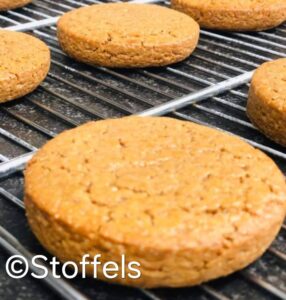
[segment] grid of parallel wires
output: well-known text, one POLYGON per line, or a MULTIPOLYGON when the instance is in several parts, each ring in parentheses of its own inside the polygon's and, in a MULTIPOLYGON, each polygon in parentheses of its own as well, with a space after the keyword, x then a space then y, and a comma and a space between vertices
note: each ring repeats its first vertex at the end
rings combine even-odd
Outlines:
MULTIPOLYGON (((22 99, 0 105, 0 165, 23 154, 36 150, 48 140, 64 130, 74 127, 89 121, 134 114, 219 83, 254 69, 263 62, 286 56, 286 24, 273 30, 254 34, 238 33, 221 33, 202 30, 199 46, 193 55, 182 63, 163 68, 134 70, 113 70, 101 67, 86 66, 70 59, 60 50, 56 36, 56 26, 41 27, 29 32, 47 43, 52 51, 52 66, 47 78, 36 91, 22 99)), ((98 281, 82 280, 78 279, 67 285, 63 280, 46 279, 44 285, 29 278, 13 284, 18 293, 23 293, 25 299, 34 299, 35 295, 40 299, 55 299, 55 295, 68 299, 151 299, 155 300, 180 299, 215 299, 219 300, 234 299, 286 299, 286 246, 286 225, 283 225, 279 236, 264 256, 250 267, 229 277, 193 288, 172 290, 168 289, 147 290, 113 286, 98 281), (24 288, 31 292, 22 292, 24 288)), ((263 136, 248 120, 245 113, 248 83, 221 95, 197 102, 182 109, 172 112, 170 116, 195 122, 230 132, 247 140, 273 157, 282 169, 286 173, 286 159, 285 148, 273 143, 263 136)), ((45 252, 35 240, 29 230, 23 212, 23 173, 16 172, 0 180, 0 261, 3 266, 8 253, 25 254, 27 258, 34 253, 45 252)), ((0 14, 0 24, 3 28, 62 15, 66 11, 82 6, 101 2, 90 0, 77 1, 73 0, 43 0, 34 2, 26 7, 0 14)), ((9 299, 9 281, 1 266, 0 277, 7 286, 1 299, 9 299)), ((160 5, 170 5, 160 1, 160 5)))

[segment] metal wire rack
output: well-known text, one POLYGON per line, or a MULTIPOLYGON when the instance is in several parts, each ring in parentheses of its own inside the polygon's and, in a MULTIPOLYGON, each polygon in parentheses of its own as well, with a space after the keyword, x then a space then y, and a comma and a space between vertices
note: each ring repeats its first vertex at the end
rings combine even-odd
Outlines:
MULTIPOLYGON (((55 23, 60 15, 67 11, 85 5, 103 2, 92 0, 64 0, 60 2, 53 0, 41 0, 19 9, 0 14, 0 26, 12 30, 27 31, 45 41, 52 51, 52 66, 47 78, 36 91, 22 99, 1 105, 0 110, 0 232, 0 263, 4 266, 8 254, 21 254, 28 258, 34 253, 45 253, 29 231, 23 211, 23 175, 21 171, 25 163, 38 148, 48 140, 62 131, 79 125, 88 121, 133 114, 146 115, 168 115, 214 127, 237 135, 266 152, 275 159, 286 174, 286 157, 285 148, 275 144, 262 135, 248 120, 245 113, 248 85, 253 70, 263 62, 286 56, 286 25, 270 31, 258 33, 221 33, 202 30, 199 46, 193 55, 183 62, 164 68, 133 70, 114 70, 83 65, 68 58, 61 50, 57 42, 55 23)), ((46 285, 31 278, 11 282, 5 272, 4 267, 0 268, 0 299, 10 299, 15 292, 22 299, 55 299, 59 297, 67 299, 151 299, 155 300, 182 299, 286 299, 286 246, 286 225, 284 225, 277 239, 265 255, 250 267, 229 277, 193 288, 145 290, 109 285, 100 281, 76 279, 68 283, 63 280, 56 280, 50 276, 44 281, 46 285)), ((161 5, 169 5, 168 2, 138 0, 142 2, 156 2, 161 5)))

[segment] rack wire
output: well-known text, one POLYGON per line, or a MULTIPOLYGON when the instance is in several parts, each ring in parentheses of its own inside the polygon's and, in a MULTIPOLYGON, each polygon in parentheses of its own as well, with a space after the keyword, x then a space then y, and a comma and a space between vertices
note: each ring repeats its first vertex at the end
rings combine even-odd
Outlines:
MULTIPOLYGON (((20 226, 27 223, 22 212, 24 207, 22 200, 23 190, 23 166, 35 151, 48 140, 64 130, 77 126, 90 120, 96 120, 133 114, 146 115, 166 115, 195 122, 216 128, 237 135, 266 152, 274 158, 282 169, 286 172, 286 159, 285 148, 273 143, 263 136, 248 120, 245 113, 248 86, 253 70, 263 62, 286 56, 286 25, 266 32, 248 34, 244 33, 221 33, 202 30, 200 43, 194 54, 182 63, 163 68, 135 70, 113 70, 100 67, 91 67, 73 61, 62 52, 57 43, 55 23, 60 15, 67 11, 85 5, 102 2, 90 0, 77 1, 73 0, 66 0, 59 2, 52 0, 43 0, 34 2, 26 7, 0 14, 0 26, 13 30, 25 31, 45 41, 52 51, 52 66, 46 81, 33 93, 20 100, 0 105, 0 143, 0 204, 3 208, 0 226, 0 247, 9 253, 20 253, 29 258, 35 248, 39 251, 36 241, 20 226), (6 221, 13 216, 18 220, 22 222, 6 221)), ((196 288, 169 290, 170 289, 155 290, 133 289, 107 285, 100 282, 73 282, 67 286, 65 282, 49 278, 46 282, 52 295, 39 283, 33 283, 41 299, 55 299, 54 292, 66 299, 80 299, 84 297, 95 299, 164 299, 246 299, 286 299, 285 274, 285 250, 286 226, 282 226, 280 235, 264 257, 252 266, 232 276, 196 288)), ((163 5, 169 5, 169 2, 151 1, 163 5)))

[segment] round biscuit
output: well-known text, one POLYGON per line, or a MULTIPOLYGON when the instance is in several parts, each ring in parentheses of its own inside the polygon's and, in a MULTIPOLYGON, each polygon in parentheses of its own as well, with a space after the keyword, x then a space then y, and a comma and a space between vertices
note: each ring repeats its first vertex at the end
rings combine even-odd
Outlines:
MULTIPOLYGON (((33 231, 43 246, 62 261, 74 261, 79 265, 83 255, 88 254, 91 258, 100 253, 102 263, 98 268, 98 278, 106 280, 102 267, 105 262, 114 261, 120 266, 122 253, 126 258, 126 267, 130 261, 140 262, 141 277, 136 279, 116 277, 112 281, 128 285, 147 287, 158 287, 162 286, 177 287, 195 285, 208 280, 227 275, 246 266, 262 255, 276 236, 285 217, 286 203, 286 189, 285 178, 273 161, 263 153, 237 138, 207 127, 169 118, 129 117, 120 119, 91 122, 61 134, 47 144, 34 156, 25 173, 25 202, 28 220, 33 231)), ((90 264, 87 268, 87 274, 94 274, 90 264)))
POLYGON ((286 146, 286 58, 282 58, 274 61, 265 63, 257 69, 252 79, 247 106, 247 113, 251 121, 268 137, 281 145, 286 146))
POLYGON ((269 29, 278 26, 286 20, 286 0, 205 0, 172 0, 172 7, 175 9, 187 14, 196 20, 202 28, 232 31, 257 31, 269 29))
POLYGON ((119 3, 106 4, 94 5, 77 9, 67 13, 61 17, 58 23, 58 39, 63 50, 70 56, 77 60, 90 64, 108 67, 119 67, 126 68, 139 67, 162 66, 181 61, 190 55, 196 47, 199 36, 199 26, 193 19, 183 14, 170 9, 156 5, 119 3))
POLYGON ((0 39, 1 43, 0 50, 0 103, 19 98, 31 92, 43 81, 47 74, 50 66, 50 53, 49 49, 44 42, 30 35, 23 33, 4 30, 0 30, 0 39))

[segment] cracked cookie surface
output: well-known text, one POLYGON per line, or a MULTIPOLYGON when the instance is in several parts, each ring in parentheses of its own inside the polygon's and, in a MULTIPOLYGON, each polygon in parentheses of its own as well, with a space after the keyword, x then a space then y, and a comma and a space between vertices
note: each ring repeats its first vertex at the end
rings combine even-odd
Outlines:
POLYGON ((33 1, 31 0, 0 0, 0 11, 3 11, 13 9, 24 6, 33 1))
POLYGON ((50 53, 49 49, 44 42, 34 37, 24 33, 0 30, 0 103, 15 99, 24 96, 32 91, 43 81, 47 74, 50 66, 50 53))
MULTIPOLYGON (((28 219, 34 233, 46 249, 63 261, 71 260, 78 263, 85 253, 92 255, 101 254, 104 261, 120 262, 121 254, 126 254, 126 261, 140 261, 142 277, 136 280, 115 278, 114 281, 124 284, 148 287, 170 286, 175 287, 193 285, 231 273, 246 266, 260 256, 272 242, 284 219, 286 206, 286 187, 284 177, 273 161, 264 154, 239 139, 210 128, 169 118, 128 117, 119 119, 91 122, 61 134, 47 144, 33 157, 25 173, 25 201, 28 219)), ((104 279, 100 268, 99 278, 104 279)))
POLYGON ((272 28, 277 26, 286 21, 286 0, 203 0, 172 0, 172 8, 187 14, 196 20, 202 28, 236 31, 258 31, 272 28))
POLYGON ((65 14, 58 22, 58 37, 61 47, 67 54, 76 59, 85 63, 111 67, 120 67, 124 68, 156 66, 161 66, 181 61, 191 54, 195 48, 197 44, 199 36, 199 26, 193 19, 183 14, 167 8, 161 7, 157 5, 117 3, 109 4, 94 5, 74 10, 65 14))
POLYGON ((251 121, 268 137, 278 143, 286 147, 286 59, 282 58, 271 62, 265 63, 257 69, 252 79, 247 106, 247 113, 251 121))

